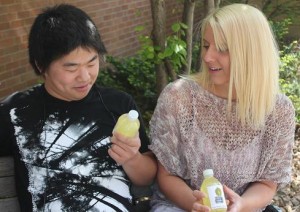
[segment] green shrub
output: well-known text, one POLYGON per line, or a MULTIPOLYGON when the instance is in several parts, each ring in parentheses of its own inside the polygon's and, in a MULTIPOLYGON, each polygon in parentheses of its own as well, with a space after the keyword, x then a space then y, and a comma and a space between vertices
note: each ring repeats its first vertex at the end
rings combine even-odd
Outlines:
POLYGON ((287 95, 291 100, 292 101, 296 111, 296 122, 300 124, 300 43, 296 41, 295 41, 290 44, 291 45, 285 46, 284 46, 282 51, 280 52, 281 56, 280 57, 281 61, 280 74, 280 82, 279 80, 281 91, 287 95))
MULTIPOLYGON (((141 47, 138 53, 141 58, 155 64, 159 64, 163 62, 163 60, 168 59, 176 73, 179 73, 179 71, 186 62, 186 58, 187 54, 186 49, 187 46, 185 41, 181 37, 185 35, 185 30, 188 26, 181 22, 177 22, 171 25, 172 34, 166 37, 166 43, 164 51, 158 46, 154 46, 152 40, 149 35, 139 35, 138 37, 141 47)), ((142 32, 145 27, 143 26, 139 26, 134 29, 138 32, 142 32)))
POLYGON ((269 22, 272 28, 278 43, 281 49, 284 46, 285 42, 285 37, 288 33, 289 29, 289 27, 292 23, 291 19, 287 18, 280 21, 275 21, 277 22, 269 21, 269 22))
POLYGON ((108 56, 107 61, 109 65, 105 68, 100 70, 100 72, 97 81, 98 84, 108 87, 113 87, 126 92, 133 96, 137 103, 142 113, 143 117, 145 121, 146 127, 148 127, 148 123, 152 115, 156 102, 157 98, 155 84, 156 86, 156 80, 154 64, 153 64, 138 57, 119 58, 108 56))
POLYGON ((280 50, 280 61, 281 61, 279 81, 281 91, 289 97, 293 103, 296 111, 296 122, 300 123, 300 43, 296 41, 289 43, 285 40, 285 37, 288 33, 289 26, 292 24, 291 19, 288 18, 281 21, 275 22, 270 21, 274 33, 279 45, 280 50))

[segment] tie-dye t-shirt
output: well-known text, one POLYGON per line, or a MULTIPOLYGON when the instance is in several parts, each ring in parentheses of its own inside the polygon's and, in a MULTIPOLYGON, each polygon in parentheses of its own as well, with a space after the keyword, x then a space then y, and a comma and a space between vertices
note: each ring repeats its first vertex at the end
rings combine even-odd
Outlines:
MULTIPOLYGON (((15 159, 16 169, 16 182, 21 211, 131 211, 132 203, 132 196, 130 192, 130 183, 123 169, 109 156, 107 151, 110 146, 109 137, 116 121, 120 115, 132 109, 137 109, 135 102, 128 94, 112 89, 98 87, 94 86, 88 96, 81 100, 68 102, 57 99, 48 94, 43 85, 38 85, 27 91, 15 93, 0 103, 0 156, 13 155, 15 159)), ((147 151, 148 139, 142 123, 139 134, 142 142, 141 152, 147 151)))

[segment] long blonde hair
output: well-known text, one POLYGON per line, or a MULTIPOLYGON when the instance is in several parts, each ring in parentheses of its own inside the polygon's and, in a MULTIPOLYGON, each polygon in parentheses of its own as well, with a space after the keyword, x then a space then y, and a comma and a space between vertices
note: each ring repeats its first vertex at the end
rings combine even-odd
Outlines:
MULTIPOLYGON (((206 26, 211 25, 214 34, 215 44, 219 50, 228 49, 230 56, 230 77, 228 99, 228 110, 231 111, 232 95, 233 86, 236 92, 237 110, 238 117, 243 125, 247 124, 256 127, 263 126, 265 122, 266 117, 274 108, 276 97, 279 91, 278 79, 279 71, 279 54, 277 45, 271 28, 264 14, 259 10, 249 5, 243 4, 233 4, 217 9, 211 13, 203 20, 202 24, 201 33, 203 38, 206 26)), ((209 79, 208 69, 205 63, 202 61, 200 73, 190 78, 196 79, 201 85, 207 88, 213 86, 209 79)))

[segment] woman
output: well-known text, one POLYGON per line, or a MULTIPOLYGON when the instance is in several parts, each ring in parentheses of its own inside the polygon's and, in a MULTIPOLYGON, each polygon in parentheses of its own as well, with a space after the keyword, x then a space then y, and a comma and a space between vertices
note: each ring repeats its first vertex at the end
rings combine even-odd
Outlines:
POLYGON ((201 71, 197 74, 180 79, 168 85, 160 95, 156 108, 150 123, 151 149, 158 158, 159 164, 157 179, 157 187, 152 202, 152 211, 209 211, 208 207, 202 205, 203 192, 198 191, 203 180, 202 171, 209 168, 214 170, 215 175, 224 185, 224 192, 228 202, 228 211, 262 211, 270 203, 278 188, 290 181, 292 152, 294 137, 294 109, 290 100, 284 95, 279 93, 278 79, 279 65, 278 49, 271 29, 266 18, 261 11, 251 6, 243 4, 232 4, 216 10, 209 14, 202 22, 202 62, 201 71))

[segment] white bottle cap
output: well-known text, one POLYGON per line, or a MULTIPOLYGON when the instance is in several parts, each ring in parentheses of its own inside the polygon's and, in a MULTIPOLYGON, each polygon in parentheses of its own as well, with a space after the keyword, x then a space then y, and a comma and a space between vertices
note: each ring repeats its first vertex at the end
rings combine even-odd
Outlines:
POLYGON ((128 114, 129 119, 133 120, 137 119, 139 115, 137 111, 135 110, 130 110, 128 114))
POLYGON ((206 177, 210 177, 214 175, 213 170, 214 169, 207 169, 203 171, 203 176, 206 177))

